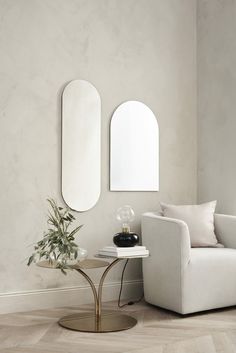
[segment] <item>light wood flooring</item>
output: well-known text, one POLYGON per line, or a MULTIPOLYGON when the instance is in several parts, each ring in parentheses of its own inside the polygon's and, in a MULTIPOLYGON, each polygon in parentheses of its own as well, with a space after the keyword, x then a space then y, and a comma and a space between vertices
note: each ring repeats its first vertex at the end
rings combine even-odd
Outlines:
MULTIPOLYGON (((113 333, 82 333, 65 329, 56 324, 59 318, 68 314, 87 311, 92 308, 92 304, 79 307, 67 307, 58 309, 34 311, 14 314, 0 315, 0 353, 7 353, 75 353, 111 353, 115 352, 130 353, 223 353, 236 352, 236 311, 235 307, 191 315, 184 317, 149 305, 145 302, 126 307, 121 310, 138 319, 138 324, 130 330, 113 333)), ((114 310, 116 302, 104 304, 105 309, 114 310)))

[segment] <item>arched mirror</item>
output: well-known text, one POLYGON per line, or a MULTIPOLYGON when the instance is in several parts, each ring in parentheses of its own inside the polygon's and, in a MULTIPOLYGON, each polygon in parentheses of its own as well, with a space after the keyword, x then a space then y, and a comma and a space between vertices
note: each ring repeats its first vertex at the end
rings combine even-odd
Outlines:
POLYGON ((110 191, 159 191, 159 130, 157 121, 155 116, 151 109, 141 102, 135 101, 129 101, 120 105, 115 111, 112 117, 110 131, 110 191))
POLYGON ((100 194, 101 174, 101 101, 99 93, 91 83, 83 80, 76 80, 69 83, 65 88, 62 97, 62 194, 65 201, 70 208, 79 211, 85 211, 91 208, 97 203, 100 194))

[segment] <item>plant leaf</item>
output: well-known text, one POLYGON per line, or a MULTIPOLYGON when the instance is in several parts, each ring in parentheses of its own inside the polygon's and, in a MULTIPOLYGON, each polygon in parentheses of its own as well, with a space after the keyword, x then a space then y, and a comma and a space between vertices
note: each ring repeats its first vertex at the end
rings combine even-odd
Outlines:
POLYGON ((78 232, 82 227, 84 225, 81 225, 77 227, 68 235, 72 236, 78 232))
POLYGON ((34 259, 34 254, 30 256, 27 263, 27 266, 30 266, 34 259))

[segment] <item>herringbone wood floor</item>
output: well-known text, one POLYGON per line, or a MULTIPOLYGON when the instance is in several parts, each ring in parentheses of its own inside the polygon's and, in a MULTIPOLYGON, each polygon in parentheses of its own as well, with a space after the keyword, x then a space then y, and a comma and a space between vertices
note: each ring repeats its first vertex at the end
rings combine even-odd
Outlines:
MULTIPOLYGON (((65 329, 56 324, 59 318, 68 314, 87 311, 93 307, 89 305, 85 305, 79 308, 71 307, 4 315, 0 315, 0 353, 12 353, 86 353, 97 353, 101 352, 108 353, 118 352, 127 353, 222 353, 236 352, 236 307, 182 317, 176 314, 142 303, 131 306, 125 307, 122 311, 126 312, 138 319, 138 324, 130 330, 120 332, 103 334, 81 333, 65 329)), ((114 309, 115 303, 106 303, 105 309, 114 309)))

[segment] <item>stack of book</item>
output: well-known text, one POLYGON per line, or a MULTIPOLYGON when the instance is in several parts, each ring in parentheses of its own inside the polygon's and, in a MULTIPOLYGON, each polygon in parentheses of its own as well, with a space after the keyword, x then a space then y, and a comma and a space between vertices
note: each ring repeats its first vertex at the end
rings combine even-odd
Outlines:
POLYGON ((99 250, 98 253, 101 256, 114 257, 118 258, 141 257, 145 257, 149 256, 149 250, 147 250, 145 246, 124 247, 109 246, 105 246, 104 248, 99 250))

